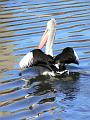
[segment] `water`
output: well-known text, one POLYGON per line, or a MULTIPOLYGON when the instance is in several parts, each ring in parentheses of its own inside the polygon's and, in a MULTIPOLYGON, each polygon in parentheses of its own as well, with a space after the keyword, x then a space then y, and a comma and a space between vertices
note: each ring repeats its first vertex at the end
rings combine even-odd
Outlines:
POLYGON ((67 0, 69 1, 63 0, 52 0, 54 1, 48 0, 44 1, 38 0, 18 0, 14 1, 8 0, 1 0, 0 3, 0 120, 19 120, 17 119, 25 120, 85 120, 90 120, 90 32, 89 34, 90 28, 90 0, 67 0), (57 22, 57 30, 56 39, 54 43, 54 55, 60 53, 62 49, 68 46, 73 47, 77 52, 80 59, 80 65, 78 66, 74 65, 70 65, 69 68, 71 72, 69 76, 64 76, 60 77, 60 76, 55 77, 43 76, 33 77, 37 75, 27 70, 23 76, 19 76, 20 68, 18 64, 22 57, 29 51, 35 48, 39 43, 42 35, 45 29, 47 21, 54 17, 57 22))

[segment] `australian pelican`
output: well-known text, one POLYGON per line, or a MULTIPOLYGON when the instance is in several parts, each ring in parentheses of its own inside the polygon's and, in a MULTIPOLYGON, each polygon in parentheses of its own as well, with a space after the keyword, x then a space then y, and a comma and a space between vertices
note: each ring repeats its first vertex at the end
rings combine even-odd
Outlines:
POLYGON ((21 68, 33 67, 37 67, 42 70, 40 70, 40 74, 44 75, 48 74, 54 76, 55 76, 56 73, 61 74, 65 72, 67 72, 65 65, 65 64, 76 63, 74 64, 79 64, 79 59, 74 49, 73 51, 73 48, 69 47, 63 49, 62 53, 61 53, 54 57, 53 54, 53 44, 55 39, 56 29, 56 23, 55 19, 51 19, 51 20, 47 22, 47 26, 45 31, 42 37, 39 45, 38 48, 31 51, 26 54, 22 59, 19 64, 21 68), (46 44, 45 53, 42 51, 41 50, 46 44), (42 68, 44 69, 41 69, 42 68))

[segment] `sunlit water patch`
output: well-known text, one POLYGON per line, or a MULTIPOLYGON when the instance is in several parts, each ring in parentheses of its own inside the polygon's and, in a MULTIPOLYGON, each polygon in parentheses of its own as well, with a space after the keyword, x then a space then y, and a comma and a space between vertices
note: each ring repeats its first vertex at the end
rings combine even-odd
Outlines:
POLYGON ((22 0, 18 1, 2 0, 4 1, 0 1, 0 119, 3 120, 18 120, 16 119, 45 120, 90 120, 90 61, 90 33, 89 35, 90 27, 90 0, 67 0, 69 1, 64 0, 58 1, 54 0, 52 1, 48 0, 44 1, 38 0, 30 1, 26 0, 26 1, 22 0), (49 19, 54 17, 57 22, 57 29, 56 38, 53 49, 54 51, 54 56, 61 52, 64 47, 70 46, 74 48, 78 54, 80 61, 80 66, 71 65, 67 67, 70 69, 70 74, 67 76, 58 76, 54 77, 46 76, 38 76, 38 73, 34 72, 30 70, 22 71, 23 75, 19 77, 19 73, 21 72, 20 68, 18 64, 22 57, 29 51, 35 48, 39 43, 42 35, 46 27, 46 24, 49 19))

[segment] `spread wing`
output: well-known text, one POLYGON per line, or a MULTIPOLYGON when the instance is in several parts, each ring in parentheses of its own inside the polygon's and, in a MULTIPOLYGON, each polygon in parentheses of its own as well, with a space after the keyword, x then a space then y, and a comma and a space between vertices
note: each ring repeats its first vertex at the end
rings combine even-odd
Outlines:
POLYGON ((21 68, 25 68, 35 66, 42 66, 47 68, 51 70, 51 67, 50 67, 53 61, 53 58, 52 57, 45 54, 44 55, 44 51, 43 53, 40 49, 35 49, 31 51, 26 54, 22 59, 19 64, 21 68))
POLYGON ((68 47, 66 48, 64 48, 62 52, 63 53, 58 54, 54 59, 55 64, 60 63, 64 64, 68 64, 72 63, 79 64, 79 59, 74 49, 73 51, 73 48, 69 47, 68 47))

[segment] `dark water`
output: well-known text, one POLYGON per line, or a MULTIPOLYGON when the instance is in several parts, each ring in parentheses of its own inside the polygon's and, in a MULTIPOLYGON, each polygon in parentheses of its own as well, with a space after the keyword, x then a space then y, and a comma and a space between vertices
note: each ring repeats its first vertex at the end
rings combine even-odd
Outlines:
POLYGON ((16 120, 20 119, 25 120, 85 120, 90 120, 90 0, 52 0, 54 1, 48 0, 44 1, 40 0, 32 0, 34 1, 28 0, 1 0, 0 3, 0 120, 16 120), (69 76, 60 77, 60 76, 55 77, 43 76, 39 76, 35 78, 31 78, 36 75, 31 72, 25 73, 23 77, 21 77, 17 74, 21 71, 18 64, 22 57, 30 50, 34 49, 38 45, 48 20, 54 17, 57 22, 57 30, 56 39, 54 43, 54 55, 58 54, 64 47, 70 46, 74 48, 78 54, 80 59, 80 66, 70 65, 69 68, 72 71, 69 76))

